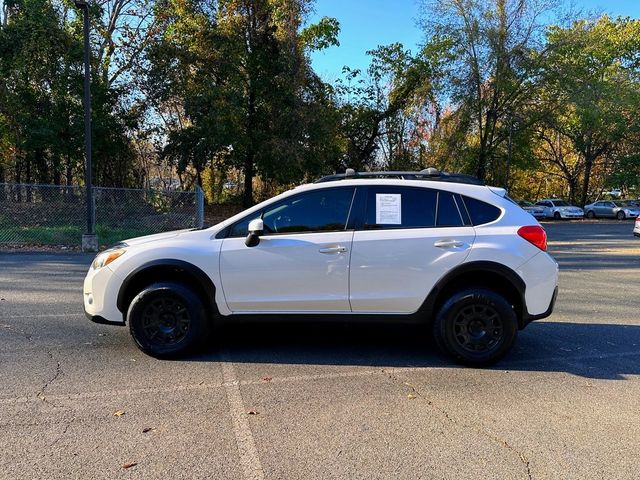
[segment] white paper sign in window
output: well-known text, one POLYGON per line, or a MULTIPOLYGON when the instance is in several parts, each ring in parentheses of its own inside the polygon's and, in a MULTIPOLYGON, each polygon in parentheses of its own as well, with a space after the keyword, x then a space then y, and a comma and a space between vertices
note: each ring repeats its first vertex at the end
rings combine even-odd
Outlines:
POLYGON ((401 194, 376 194, 376 224, 382 224, 401 225, 401 194))

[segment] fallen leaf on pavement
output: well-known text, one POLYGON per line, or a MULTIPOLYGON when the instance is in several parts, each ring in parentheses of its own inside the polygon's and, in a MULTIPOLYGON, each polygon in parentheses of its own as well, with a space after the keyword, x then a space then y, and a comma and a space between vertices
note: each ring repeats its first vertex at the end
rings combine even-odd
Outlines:
POLYGON ((145 427, 142 431, 142 433, 147 433, 152 431, 155 429, 152 427, 145 427))
POLYGON ((125 412, 121 410, 117 410, 119 411, 116 411, 113 415, 117 417, 120 417, 125 415, 125 412))
POLYGON ((126 463, 122 465, 123 470, 124 469, 128 469, 133 467, 137 465, 139 463, 135 462, 131 462, 133 463, 126 463))
POLYGON ((268 376, 266 376, 261 379, 266 382, 270 382, 272 379, 272 377, 268 376))
POLYGON ((258 415, 259 412, 254 410, 250 410, 246 412, 248 413, 246 414, 251 415, 258 415))
POLYGON ((407 398, 411 400, 411 399, 415 399, 416 397, 416 396, 412 394, 408 394, 407 397, 407 398))

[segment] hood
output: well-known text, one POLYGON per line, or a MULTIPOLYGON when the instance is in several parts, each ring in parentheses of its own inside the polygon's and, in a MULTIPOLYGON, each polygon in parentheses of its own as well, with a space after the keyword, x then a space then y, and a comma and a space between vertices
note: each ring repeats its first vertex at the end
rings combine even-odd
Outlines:
POLYGON ((181 230, 166 232, 133 238, 125 240, 123 242, 130 246, 135 246, 144 244, 160 240, 166 240, 171 238, 176 237, 182 234, 192 231, 192 229, 185 229, 181 230))

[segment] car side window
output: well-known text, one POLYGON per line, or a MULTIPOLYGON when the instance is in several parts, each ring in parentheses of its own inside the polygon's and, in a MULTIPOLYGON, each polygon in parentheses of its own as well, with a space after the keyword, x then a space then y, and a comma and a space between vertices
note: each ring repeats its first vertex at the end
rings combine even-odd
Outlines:
POLYGON ((436 226, 441 227, 459 227, 464 225, 458 206, 452 193, 448 192, 444 192, 440 191, 438 195, 436 226))
POLYGON ((274 234, 345 230, 355 188, 351 187, 344 188, 323 189, 292 196, 244 219, 232 226, 229 237, 245 237, 248 233, 248 223, 255 218, 263 218, 265 235, 274 234))
POLYGON ((365 220, 363 227, 367 229, 422 228, 434 227, 436 220, 437 192, 428 188, 388 187, 369 187, 367 192, 365 220))
POLYGON ((470 197, 462 196, 474 226, 490 223, 500 217, 501 211, 500 209, 490 204, 470 197))

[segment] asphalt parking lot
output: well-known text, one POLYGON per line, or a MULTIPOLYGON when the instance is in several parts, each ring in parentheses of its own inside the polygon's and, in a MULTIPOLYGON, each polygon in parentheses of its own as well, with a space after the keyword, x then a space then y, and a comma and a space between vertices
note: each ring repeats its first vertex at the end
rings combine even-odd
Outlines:
POLYGON ((418 327, 325 325, 245 326, 225 329, 207 352, 182 361, 159 361, 136 350, 126 328, 94 325, 82 314, 82 280, 91 258, 85 255, 0 253, 0 479, 70 478, 353 479, 570 479, 638 479, 640 454, 640 240, 631 236, 632 222, 547 222, 551 250, 561 265, 560 294, 554 315, 521 331, 515 348, 505 360, 489 370, 458 367, 439 354, 418 327))

